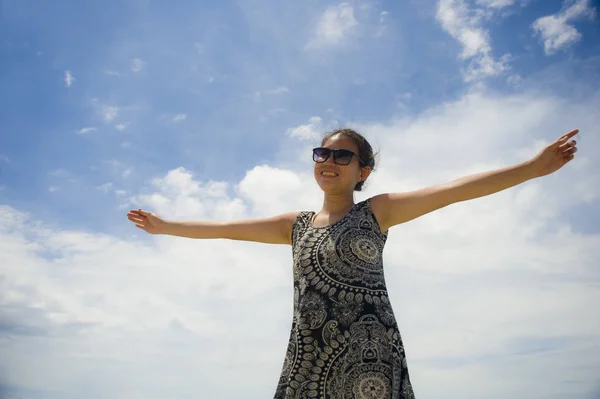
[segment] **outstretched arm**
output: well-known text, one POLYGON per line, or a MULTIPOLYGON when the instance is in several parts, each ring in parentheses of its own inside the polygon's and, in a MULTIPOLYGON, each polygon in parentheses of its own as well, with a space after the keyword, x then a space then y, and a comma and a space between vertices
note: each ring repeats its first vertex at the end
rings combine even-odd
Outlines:
POLYGON ((383 232, 393 226, 413 219, 456 202, 464 201, 492 194, 522 183, 528 180, 550 174, 558 170, 574 158, 574 154, 577 150, 575 141, 570 139, 579 131, 576 129, 562 136, 545 148, 533 158, 523 163, 500 169, 472 175, 457 179, 445 184, 436 185, 405 193, 391 193, 379 195, 372 198, 373 209, 383 232))
POLYGON ((151 234, 162 234, 197 239, 226 239, 257 242, 273 244, 291 244, 291 235, 294 221, 299 212, 291 212, 267 218, 227 221, 174 221, 166 220, 151 212, 139 210, 130 210, 127 216, 137 227, 151 234))

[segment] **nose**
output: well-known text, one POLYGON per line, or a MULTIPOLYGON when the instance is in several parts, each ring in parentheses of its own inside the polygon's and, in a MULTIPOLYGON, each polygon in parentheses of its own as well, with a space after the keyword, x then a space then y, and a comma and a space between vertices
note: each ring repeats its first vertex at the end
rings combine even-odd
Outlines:
POLYGON ((333 154, 330 154, 330 155, 323 164, 330 165, 336 165, 334 161, 334 158, 333 154))

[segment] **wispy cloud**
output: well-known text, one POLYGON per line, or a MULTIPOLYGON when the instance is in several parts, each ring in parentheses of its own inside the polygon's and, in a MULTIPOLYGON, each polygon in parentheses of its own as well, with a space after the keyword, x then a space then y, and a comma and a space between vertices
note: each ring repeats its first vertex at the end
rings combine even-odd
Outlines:
POLYGON ((115 173, 119 174, 123 177, 125 178, 131 175, 133 171, 133 167, 128 166, 119 161, 115 159, 110 159, 112 160, 105 160, 104 159, 103 164, 110 166, 111 170, 115 173))
POLYGON ((389 11, 381 11, 379 17, 379 22, 375 35, 377 37, 383 36, 385 33, 388 27, 387 25, 387 21, 389 17, 389 11))
POLYGON ((109 123, 114 121, 117 117, 119 113, 119 107, 113 106, 103 106, 102 109, 102 116, 105 123, 109 123))
POLYGON ((119 72, 111 70, 105 70, 104 73, 109 76, 121 77, 119 76, 121 76, 119 72))
POLYGON ((173 117, 173 122, 179 122, 185 120, 187 117, 187 115, 183 113, 179 113, 173 117))
POLYGON ((581 39, 582 35, 570 22, 584 18, 594 18, 596 14, 596 9, 590 6, 589 0, 565 0, 562 9, 559 13, 542 17, 535 20, 532 26, 536 34, 542 39, 544 46, 544 50, 547 55, 551 55, 558 51, 567 49, 581 39))
POLYGON ((499 9, 507 7, 514 5, 517 1, 518 0, 476 0, 476 4, 480 6, 492 8, 497 9, 499 9))
POLYGON ((303 125, 298 126, 287 130, 287 135, 294 138, 306 141, 313 141, 318 138, 322 128, 322 117, 315 116, 310 118, 308 123, 303 125))
POLYGON ((280 94, 289 93, 290 92, 289 88, 288 88, 284 86, 280 86, 273 89, 269 90, 268 90, 264 93, 271 95, 276 95, 280 94))
POLYGON ((120 111, 120 107, 112 105, 104 104, 100 103, 99 99, 93 98, 90 102, 96 113, 103 121, 104 123, 109 124, 115 121, 118 116, 120 111))
POLYGON ((77 132, 80 134, 84 134, 95 131, 98 129, 95 127, 84 127, 77 132))
POLYGON ((114 187, 114 183, 110 182, 107 182, 105 183, 95 187, 100 191, 101 191, 105 193, 116 191, 114 187))
POLYGON ((135 58, 132 60, 132 64, 131 67, 132 71, 137 73, 138 72, 142 71, 145 67, 146 66, 146 62, 139 58, 135 58))
POLYGON ((349 3, 342 3, 336 6, 331 5, 323 12, 318 21, 314 31, 313 36, 309 43, 307 44, 307 48, 317 48, 330 45, 336 45, 342 42, 354 31, 358 24, 354 14, 354 8, 349 3))
POLYGON ((75 80, 70 71, 66 70, 65 73, 64 78, 65 84, 67 87, 71 87, 72 84, 75 80))
POLYGON ((498 59, 494 58, 489 33, 483 26, 484 19, 483 14, 471 8, 465 0, 439 0, 436 17, 443 29, 461 44, 462 48, 460 59, 471 61, 464 75, 465 81, 469 82, 479 80, 488 77, 500 76, 509 70, 508 62, 510 55, 506 54, 498 59))
POLYGON ((121 123, 122 124, 119 124, 115 125, 115 128, 119 131, 124 131, 126 129, 126 125, 121 123))
POLYGON ((407 92, 399 94, 396 97, 396 103, 399 108, 406 108, 410 102, 412 98, 412 94, 410 92, 407 92))
POLYGON ((53 171, 49 172, 49 175, 55 177, 67 177, 71 176, 71 173, 67 170, 63 168, 58 168, 60 169, 51 170, 53 171))

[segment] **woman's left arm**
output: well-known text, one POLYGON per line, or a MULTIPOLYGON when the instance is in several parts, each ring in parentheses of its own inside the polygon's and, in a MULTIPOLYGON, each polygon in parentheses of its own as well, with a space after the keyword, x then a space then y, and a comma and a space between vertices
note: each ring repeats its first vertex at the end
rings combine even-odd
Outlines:
POLYGON ((500 169, 476 174, 457 179, 445 184, 436 185, 410 192, 382 194, 372 198, 373 209, 383 231, 393 226, 413 219, 435 210, 457 202, 468 200, 492 194, 520 184, 528 180, 550 174, 558 170, 574 158, 574 154, 577 150, 575 140, 570 139, 579 132, 576 129, 560 137, 541 151, 533 158, 523 163, 500 169))

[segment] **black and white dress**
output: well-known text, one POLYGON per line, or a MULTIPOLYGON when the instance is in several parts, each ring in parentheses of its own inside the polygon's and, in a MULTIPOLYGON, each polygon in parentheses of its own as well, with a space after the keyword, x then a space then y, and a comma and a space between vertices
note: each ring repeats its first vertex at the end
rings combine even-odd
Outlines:
POLYGON ((368 199, 356 204, 344 218, 330 226, 316 227, 311 223, 315 212, 301 212, 294 222, 292 234, 294 291, 294 311, 292 329, 281 375, 274 399, 405 399, 414 398, 401 337, 389 299, 384 278, 382 254, 387 237, 380 229, 368 199))

